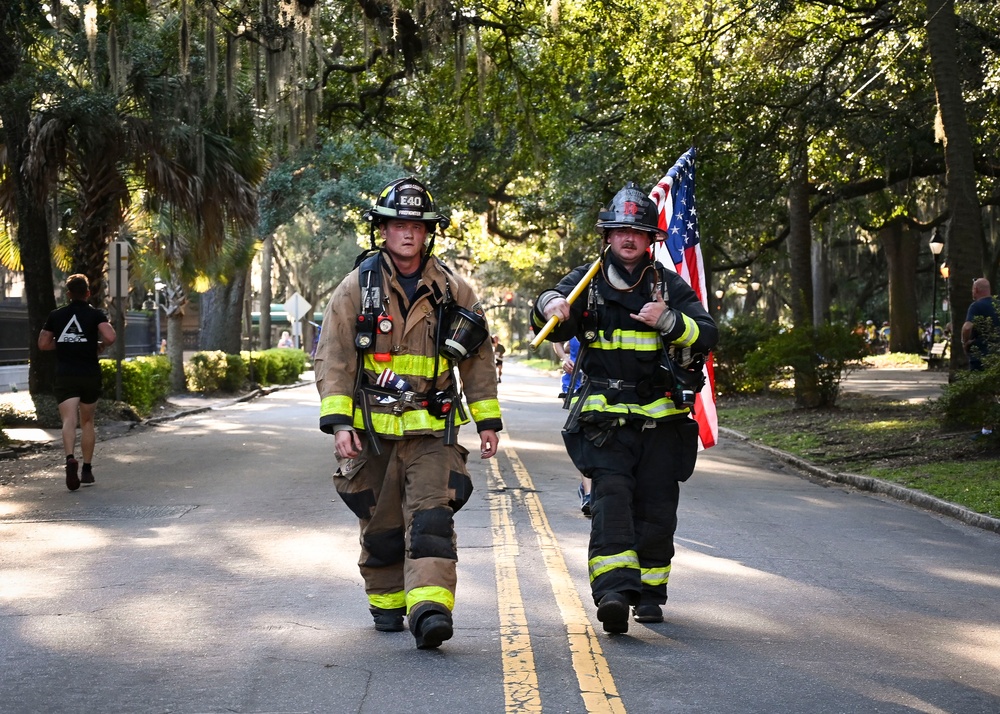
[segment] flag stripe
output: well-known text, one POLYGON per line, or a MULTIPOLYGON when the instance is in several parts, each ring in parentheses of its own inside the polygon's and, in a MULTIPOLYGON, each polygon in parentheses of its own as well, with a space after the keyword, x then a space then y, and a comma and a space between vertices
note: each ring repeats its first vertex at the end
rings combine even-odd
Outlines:
MULTIPOLYGON (((679 158, 675 164, 651 191, 650 198, 657 204, 659 227, 668 233, 666 242, 654 244, 654 256, 663 264, 674 269, 692 288, 705 308, 709 309, 695 195, 695 158, 696 150, 693 146, 679 158)), ((700 448, 706 449, 717 444, 718 428, 714 383, 714 364, 711 352, 705 362, 706 384, 695 399, 694 416, 699 425, 700 448)))

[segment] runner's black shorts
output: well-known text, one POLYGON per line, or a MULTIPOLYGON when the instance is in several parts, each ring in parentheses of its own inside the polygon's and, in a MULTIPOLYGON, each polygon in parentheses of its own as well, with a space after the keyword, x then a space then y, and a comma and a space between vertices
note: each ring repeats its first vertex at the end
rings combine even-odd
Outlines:
POLYGON ((96 402, 102 394, 102 379, 100 375, 56 375, 54 393, 58 404, 72 398, 79 397, 82 404, 91 404, 96 402))

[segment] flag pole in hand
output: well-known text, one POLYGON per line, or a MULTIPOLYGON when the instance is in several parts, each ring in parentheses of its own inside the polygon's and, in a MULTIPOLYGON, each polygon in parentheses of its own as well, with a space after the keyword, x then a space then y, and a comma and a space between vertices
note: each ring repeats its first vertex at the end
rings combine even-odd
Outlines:
MULTIPOLYGON (((600 269, 601 265, 601 258, 599 257, 592 265, 587 272, 566 298, 567 302, 571 304, 579 297, 600 269)), ((539 331, 529 345, 532 350, 536 350, 548 335, 558 324, 560 320, 557 316, 553 315, 539 331)))

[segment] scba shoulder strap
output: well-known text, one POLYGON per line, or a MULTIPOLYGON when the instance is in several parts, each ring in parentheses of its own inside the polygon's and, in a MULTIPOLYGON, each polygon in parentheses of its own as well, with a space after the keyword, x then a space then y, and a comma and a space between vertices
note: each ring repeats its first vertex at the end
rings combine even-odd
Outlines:
MULTIPOLYGON (((381 318, 384 313, 381 309, 383 292, 381 264, 381 252, 376 252, 369 255, 362 254, 359 258, 358 264, 361 293, 361 304, 356 323, 356 331, 355 344, 360 353, 372 346, 376 332, 386 325, 380 325, 381 318)), ((391 330, 391 321, 388 326, 391 330)))

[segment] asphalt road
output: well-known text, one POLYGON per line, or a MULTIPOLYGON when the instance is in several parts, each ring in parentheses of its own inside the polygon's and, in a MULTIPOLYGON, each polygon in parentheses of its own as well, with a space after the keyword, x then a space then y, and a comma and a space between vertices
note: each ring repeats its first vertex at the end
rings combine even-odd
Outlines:
MULTIPOLYGON (((899 503, 806 479, 759 451, 730 440, 702 454, 695 476, 683 486, 677 546, 664 625, 633 625, 625 637, 602 633, 586 582, 587 521, 577 511, 576 476, 561 446, 557 382, 508 364, 500 391, 508 426, 498 459, 471 464, 477 492, 456 519, 461 553, 455 637, 437 651, 417 651, 409 634, 373 631, 357 567, 357 523, 332 491, 332 440, 316 429, 318 401, 311 385, 149 427, 98 444, 97 485, 69 493, 59 475, 58 449, 43 459, 45 470, 0 491, 0 713, 43 712, 435 712, 731 712, 995 714, 1000 711, 1000 537, 899 503)), ((462 438, 475 455, 479 441, 469 428, 462 438)))

